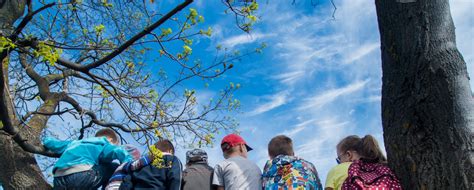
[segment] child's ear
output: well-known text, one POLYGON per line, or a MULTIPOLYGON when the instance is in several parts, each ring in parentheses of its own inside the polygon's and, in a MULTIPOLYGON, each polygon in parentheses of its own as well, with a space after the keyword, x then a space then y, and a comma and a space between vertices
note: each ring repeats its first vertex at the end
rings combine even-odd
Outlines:
POLYGON ((246 151, 243 151, 246 149, 245 144, 241 144, 243 145, 240 145, 240 150, 242 153, 246 151))

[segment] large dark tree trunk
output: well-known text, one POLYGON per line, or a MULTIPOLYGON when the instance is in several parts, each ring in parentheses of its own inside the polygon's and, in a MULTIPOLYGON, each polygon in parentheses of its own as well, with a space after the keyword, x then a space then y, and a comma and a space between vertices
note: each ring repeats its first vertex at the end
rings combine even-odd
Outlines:
POLYGON ((36 189, 41 190, 45 189, 49 189, 52 187, 46 181, 41 172, 33 155, 23 150, 9 137, 4 135, 0 135, 0 151, 2 152, 0 155, 0 179, 5 189, 36 189))
POLYGON ((385 143, 390 165, 400 179, 405 189, 474 189, 473 160, 474 100, 470 87, 466 64, 456 47, 454 27, 450 12, 448 0, 376 0, 376 4, 381 40, 383 75, 382 100, 382 114, 385 143))
MULTIPOLYGON (((46 181, 35 159, 34 155, 25 151, 12 139, 13 137, 4 133, 0 133, 0 181, 5 189, 50 189, 51 187, 46 181)), ((23 14, 25 7, 26 0, 0 0, 0 31, 2 35, 9 35, 12 30, 12 24, 23 14)), ((0 76, 3 77, 3 86, 0 99, 3 101, 3 105, 7 105, 7 111, 15 125, 19 124, 12 111, 14 110, 10 94, 8 91, 8 56, 0 60, 3 75, 0 76)), ((24 128, 20 129, 20 133, 28 139, 39 144, 39 138, 42 129, 30 127, 32 128, 24 128)), ((46 111, 53 109, 56 104, 42 107, 41 109, 46 111)), ((37 118, 34 122, 41 122, 46 118, 37 118)))

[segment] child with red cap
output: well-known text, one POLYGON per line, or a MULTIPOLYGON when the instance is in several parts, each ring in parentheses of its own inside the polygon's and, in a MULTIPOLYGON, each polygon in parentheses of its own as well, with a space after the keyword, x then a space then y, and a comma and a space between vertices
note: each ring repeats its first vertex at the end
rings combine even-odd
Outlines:
POLYGON ((222 139, 221 146, 225 160, 216 165, 214 169, 213 180, 212 184, 217 186, 217 190, 253 190, 262 189, 261 176, 261 171, 258 166, 254 163, 247 159, 247 152, 253 149, 247 145, 243 138, 236 134, 229 134, 222 139))

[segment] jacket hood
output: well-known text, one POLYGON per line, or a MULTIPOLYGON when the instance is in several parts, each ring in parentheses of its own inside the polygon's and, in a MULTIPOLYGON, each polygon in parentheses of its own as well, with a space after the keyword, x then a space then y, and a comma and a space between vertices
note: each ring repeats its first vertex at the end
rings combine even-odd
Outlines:
POLYGON ((287 165, 297 161, 300 161, 301 159, 297 157, 293 156, 285 155, 279 155, 272 160, 271 159, 272 165, 282 166, 283 165, 287 165))

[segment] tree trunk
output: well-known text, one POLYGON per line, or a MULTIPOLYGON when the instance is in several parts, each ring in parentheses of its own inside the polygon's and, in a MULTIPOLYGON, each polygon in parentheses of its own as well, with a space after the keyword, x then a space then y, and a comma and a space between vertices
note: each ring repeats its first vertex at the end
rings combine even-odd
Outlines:
MULTIPOLYGON (((0 133, 0 182, 5 189, 51 189, 51 187, 46 181, 35 159, 34 155, 23 150, 12 138, 12 137, 4 133, 0 133)), ((0 0, 0 34, 5 35, 9 35, 12 30, 12 23, 14 22, 23 14, 26 2, 23 0, 0 0)), ((2 98, 8 106, 9 117, 16 122, 15 115, 11 112, 14 108, 8 90, 8 56, 1 60, 0 61, 2 70, 4 82, 4 90, 1 94, 2 98)), ((20 129, 21 134, 25 136, 29 140, 38 143, 41 132, 41 130, 37 128, 30 128, 26 127, 20 129)), ((54 104, 47 107, 46 106, 42 109, 51 109, 50 106, 55 106, 54 104)), ((15 122, 15 126, 20 124, 15 122)))
POLYGON ((474 157, 473 141, 474 121, 474 100, 470 87, 466 64, 456 47, 454 27, 450 12, 448 0, 375 0, 376 5, 381 41, 383 75, 382 98, 382 115, 385 144, 390 165, 400 179, 404 189, 474 189, 473 161, 474 157))
POLYGON ((0 180, 6 190, 13 189, 37 189, 41 190, 46 189, 51 189, 51 185, 48 184, 43 176, 42 172, 38 166, 34 155, 23 150, 9 137, 4 135, 0 135, 0 152, 3 152, 0 155, 0 180))

